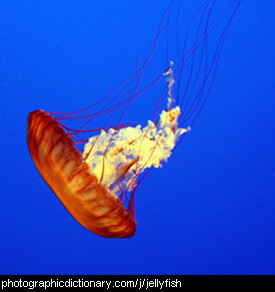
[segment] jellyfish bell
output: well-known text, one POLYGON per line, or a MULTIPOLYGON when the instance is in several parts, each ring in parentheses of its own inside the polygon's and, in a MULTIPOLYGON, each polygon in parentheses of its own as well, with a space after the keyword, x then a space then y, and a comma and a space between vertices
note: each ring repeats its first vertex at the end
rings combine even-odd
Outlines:
POLYGON ((169 45, 170 41, 167 37, 167 50, 164 70, 152 81, 143 86, 142 79, 147 70, 159 63, 153 56, 160 38, 164 35, 168 35, 175 1, 171 1, 161 20, 156 37, 142 66, 130 77, 109 94, 94 104, 85 109, 70 113, 58 112, 46 112, 42 110, 31 112, 28 117, 27 136, 28 145, 33 161, 41 175, 69 212, 79 223, 89 230, 101 236, 108 237, 130 237, 134 235, 136 228, 134 201, 136 191, 140 183, 154 168, 158 168, 165 163, 182 140, 190 130, 201 111, 207 99, 213 83, 219 58, 226 34, 241 1, 233 1, 219 13, 214 14, 215 1, 207 1, 198 10, 187 29, 182 51, 177 50, 177 63, 171 61, 169 45), (164 80, 165 85, 158 98, 153 115, 145 125, 131 123, 129 115, 130 109, 152 88, 164 80), (214 50, 210 58, 208 52, 211 46, 208 40, 209 34, 220 26, 219 38, 213 44, 214 50), (82 125, 77 128, 69 127, 65 123, 81 121, 82 125), (94 129, 93 125, 97 119, 104 119, 103 126, 94 129), (196 31, 190 41, 191 30, 196 31), (78 149, 79 145, 83 147, 82 152, 78 149), (83 138, 84 134, 93 136, 83 138))

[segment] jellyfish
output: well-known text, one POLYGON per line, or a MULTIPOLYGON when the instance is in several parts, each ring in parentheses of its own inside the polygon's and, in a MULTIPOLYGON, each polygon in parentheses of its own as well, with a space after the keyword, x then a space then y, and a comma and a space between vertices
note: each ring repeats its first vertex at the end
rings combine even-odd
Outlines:
POLYGON ((84 109, 70 113, 60 112, 47 112, 43 110, 37 110, 30 113, 28 117, 27 130, 27 142, 31 156, 36 167, 43 178, 71 215, 85 228, 100 236, 111 238, 123 238, 132 237, 136 232, 135 209, 135 195, 142 180, 154 169, 161 167, 168 159, 192 128, 200 113, 209 95, 214 79, 218 62, 227 32, 241 1, 233 1, 219 13, 214 13, 215 1, 206 1, 198 10, 192 19, 190 25, 187 30, 182 50, 177 53, 177 64, 170 60, 169 45, 167 38, 166 67, 156 79, 141 88, 141 82, 146 70, 159 62, 152 59, 160 38, 169 33, 169 25, 175 1, 171 1, 162 18, 154 41, 143 64, 136 72, 109 94, 94 104, 84 109), (135 107, 135 101, 164 79, 165 84, 157 101, 153 115, 144 126, 130 121, 124 121, 131 107, 135 107), (210 59, 208 53, 210 47, 208 37, 220 25, 219 35, 210 59), (68 127, 63 121, 82 121, 82 125, 77 128, 68 127), (105 119, 103 126, 96 128, 92 127, 96 120, 101 118, 105 119), (111 120, 118 116, 117 122, 111 125, 111 120), (79 138, 84 135, 93 134, 88 138, 79 138), (195 34, 190 43, 191 30, 195 34), (82 152, 77 148, 82 145, 82 152), (96 106, 101 109, 95 111, 96 106))

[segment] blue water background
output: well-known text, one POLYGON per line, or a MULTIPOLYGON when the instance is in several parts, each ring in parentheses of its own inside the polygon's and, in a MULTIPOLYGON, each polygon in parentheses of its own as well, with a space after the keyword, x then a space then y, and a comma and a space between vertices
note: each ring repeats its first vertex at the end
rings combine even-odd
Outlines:
MULTIPOLYGON (((47 111, 73 111, 89 105, 105 95, 136 70, 138 56, 143 60, 154 39, 161 16, 169 2, 165 0, 138 1, 128 0, 112 1, 108 0, 61 1, 0 1, 0 129, 1 133, 0 178, 1 207, 0 212, 0 274, 275 274, 275 175, 274 162, 275 98, 274 17, 275 1, 244 0, 233 22, 226 40, 213 88, 209 99, 193 129, 163 168, 155 171, 140 185, 136 195, 136 210, 137 230, 135 236, 129 239, 106 239, 89 232, 73 219, 39 175, 29 154, 26 142, 26 125, 28 112, 41 108, 47 111)), ((204 1, 190 1, 185 2, 186 15, 192 15, 204 1)), ((143 123, 151 118, 140 105, 133 109, 143 117, 143 123)), ((218 1, 224 8, 228 1, 218 1)), ((158 96, 151 96, 155 102, 158 96)))

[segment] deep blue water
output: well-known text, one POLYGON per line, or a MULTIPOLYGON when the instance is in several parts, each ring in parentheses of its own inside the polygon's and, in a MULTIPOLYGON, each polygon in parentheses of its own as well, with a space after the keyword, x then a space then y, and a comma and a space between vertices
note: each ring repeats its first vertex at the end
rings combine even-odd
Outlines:
MULTIPOLYGON (((135 71, 138 57, 143 61, 155 37, 160 19, 170 0, 133 1, 88 0, 84 1, 0 1, 0 97, 1 165, 0 188, 1 197, 0 220, 0 274, 275 274, 275 217, 274 120, 275 100, 274 15, 275 1, 243 0, 227 36, 210 96, 191 132, 183 141, 164 167, 153 172, 141 184, 136 195, 136 210, 137 230, 135 236, 129 239, 106 239, 89 232, 73 219, 37 172, 28 151, 26 140, 26 125, 28 112, 41 108, 47 111, 73 111, 88 106, 104 96, 135 71)), ((186 17, 193 15, 204 1, 182 1, 186 17)), ((152 117, 147 115, 146 99, 144 105, 133 105, 132 111, 143 118, 143 124, 152 117)), ((147 103, 155 105, 158 98, 157 89, 147 94, 147 103)), ((166 56, 165 41, 160 43, 156 50, 157 56, 166 56)), ((219 7, 225 7, 228 1, 218 1, 219 7)), ((175 35, 171 32, 169 42, 173 43, 175 35)))

